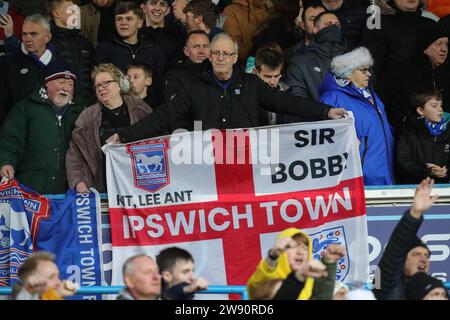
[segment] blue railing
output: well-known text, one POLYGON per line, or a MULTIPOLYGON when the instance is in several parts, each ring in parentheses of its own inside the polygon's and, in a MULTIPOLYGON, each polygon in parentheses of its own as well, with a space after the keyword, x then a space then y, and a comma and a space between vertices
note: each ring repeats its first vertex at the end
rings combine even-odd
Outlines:
MULTIPOLYGON (((213 285, 209 286, 207 290, 199 291, 196 293, 201 294, 238 294, 241 296, 241 300, 248 300, 248 295, 245 286, 225 286, 213 285)), ((123 286, 85 286, 81 287, 77 290, 77 294, 118 294, 121 289, 123 289, 123 286)), ((11 295, 12 291, 11 287, 0 287, 0 295, 11 295)))
MULTIPOLYGON (((245 286, 227 286, 213 285, 209 286, 207 290, 199 291, 196 293, 201 294, 238 294, 241 296, 241 300, 249 300, 247 291, 245 286)), ((121 289, 123 289, 123 286, 85 286, 81 287, 77 290, 77 294, 118 294, 121 289)), ((0 287, 0 295, 11 295, 12 291, 11 287, 0 287)), ((443 283, 447 290, 450 290, 450 281, 448 281, 443 283)))

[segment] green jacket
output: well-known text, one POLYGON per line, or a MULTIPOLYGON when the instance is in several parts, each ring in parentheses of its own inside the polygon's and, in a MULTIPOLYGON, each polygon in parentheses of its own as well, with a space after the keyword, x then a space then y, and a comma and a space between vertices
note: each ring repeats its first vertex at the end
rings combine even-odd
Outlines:
POLYGON ((12 165, 15 171, 15 178, 23 184, 42 194, 58 194, 67 192, 67 184, 65 170, 65 158, 75 121, 84 108, 84 104, 77 102, 73 103, 59 121, 53 108, 44 94, 45 90, 41 89, 33 92, 30 97, 21 101, 15 105, 8 115, 0 130, 0 168, 5 165, 12 165))

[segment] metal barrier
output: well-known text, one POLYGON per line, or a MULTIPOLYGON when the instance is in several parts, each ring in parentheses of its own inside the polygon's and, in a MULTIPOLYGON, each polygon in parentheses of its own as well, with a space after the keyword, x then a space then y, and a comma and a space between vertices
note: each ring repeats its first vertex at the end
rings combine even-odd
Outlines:
MULTIPOLYGON (((248 300, 248 295, 245 286, 228 286, 210 285, 207 290, 199 291, 195 293, 202 294, 238 294, 241 296, 241 300, 248 300)), ((125 286, 85 286, 81 287, 77 290, 77 294, 118 294, 119 292, 125 286)), ((11 295, 12 291, 12 287, 0 287, 0 295, 11 295)))
MULTIPOLYGON (((206 290, 195 292, 201 294, 238 294, 241 296, 241 300, 249 300, 247 291, 245 286, 228 286, 212 285, 206 290)), ((85 286, 81 287, 77 290, 77 294, 118 294, 119 292, 125 286, 85 286)), ((0 287, 0 295, 11 295, 12 291, 11 287, 0 287)), ((450 281, 448 281, 443 284, 447 290, 450 290, 450 281)))

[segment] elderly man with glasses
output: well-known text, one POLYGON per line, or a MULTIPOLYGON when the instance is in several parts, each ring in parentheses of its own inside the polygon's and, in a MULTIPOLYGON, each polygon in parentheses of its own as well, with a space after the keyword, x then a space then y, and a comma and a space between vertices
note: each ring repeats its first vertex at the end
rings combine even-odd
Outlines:
POLYGON ((163 106, 134 125, 120 130, 106 141, 114 143, 134 141, 154 136, 159 132, 171 126, 175 122, 182 120, 190 122, 188 129, 193 129, 193 121, 202 121, 202 126, 204 130, 213 128, 226 129, 255 127, 260 126, 259 113, 263 110, 309 117, 317 119, 339 119, 347 112, 342 108, 333 109, 326 105, 308 100, 275 90, 260 80, 257 76, 245 73, 234 66, 238 59, 238 48, 236 43, 228 34, 222 33, 215 36, 211 44, 210 64, 206 64, 204 72, 194 81, 187 85, 163 106))

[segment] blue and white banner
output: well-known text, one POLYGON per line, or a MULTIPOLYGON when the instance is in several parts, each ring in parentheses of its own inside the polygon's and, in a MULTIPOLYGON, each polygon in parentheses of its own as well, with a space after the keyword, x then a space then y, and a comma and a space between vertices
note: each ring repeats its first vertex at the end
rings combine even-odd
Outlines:
MULTIPOLYGON (((105 284, 103 276, 101 245, 100 200, 98 192, 93 190, 88 194, 77 194, 73 189, 67 192, 65 199, 57 200, 51 200, 38 194, 14 180, 0 185, 0 286, 10 286, 17 282, 17 272, 20 266, 33 252, 42 251, 47 251, 55 254, 61 278, 71 280, 81 286, 93 286, 105 284)), ((75 298, 88 299, 100 299, 101 295, 84 296, 75 298)))

